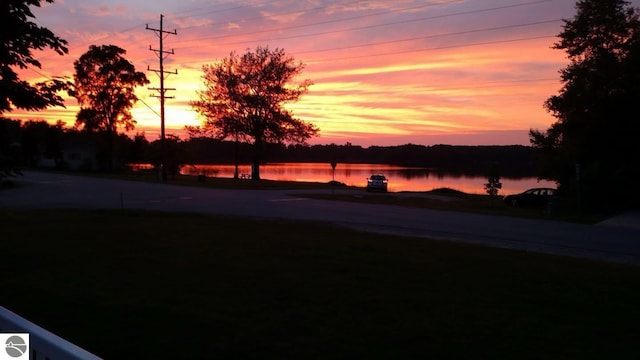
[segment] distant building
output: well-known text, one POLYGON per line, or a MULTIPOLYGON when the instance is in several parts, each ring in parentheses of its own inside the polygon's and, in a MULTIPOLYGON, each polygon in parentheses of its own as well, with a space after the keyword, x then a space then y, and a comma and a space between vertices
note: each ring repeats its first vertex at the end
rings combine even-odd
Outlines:
POLYGON ((96 148, 92 145, 80 145, 77 144, 73 145, 62 145, 62 152, 61 163, 59 167, 71 170, 97 170, 96 155, 96 148))

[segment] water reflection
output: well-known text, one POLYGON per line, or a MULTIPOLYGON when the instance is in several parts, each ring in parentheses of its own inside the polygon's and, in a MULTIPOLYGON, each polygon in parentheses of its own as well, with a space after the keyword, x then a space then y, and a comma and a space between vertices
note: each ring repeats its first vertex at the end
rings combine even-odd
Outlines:
MULTIPOLYGON (((379 164, 342 164, 338 163, 335 170, 335 180, 348 185, 365 187, 367 178, 373 173, 382 173, 389 179, 389 191, 426 191, 444 187, 451 188, 469 193, 485 194, 484 184, 488 181, 485 177, 473 176, 466 176, 458 174, 448 174, 428 168, 413 168, 400 166, 379 164)), ((261 166, 260 172, 263 179, 320 182, 326 182, 331 181, 334 175, 331 165, 327 163, 270 163, 261 166)), ((518 193, 533 187, 555 187, 554 182, 544 181, 539 181, 535 178, 524 178, 512 179, 503 177, 501 181, 503 186, 498 194, 504 195, 518 193)), ((184 166, 181 170, 182 175, 199 175, 203 174, 209 177, 223 177, 232 178, 234 173, 234 165, 206 165, 184 166)), ((250 174, 251 165, 239 165, 239 175, 250 174)))

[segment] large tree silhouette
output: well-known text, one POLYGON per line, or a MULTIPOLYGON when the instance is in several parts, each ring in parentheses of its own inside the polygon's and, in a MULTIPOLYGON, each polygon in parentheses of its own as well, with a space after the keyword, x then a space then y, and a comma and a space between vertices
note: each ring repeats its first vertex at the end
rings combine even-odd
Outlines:
POLYGON ((228 57, 213 65, 204 65, 202 78, 206 89, 198 92, 199 100, 191 102, 192 107, 206 119, 201 130, 219 139, 230 138, 242 141, 251 141, 254 149, 252 172, 252 179, 260 179, 259 169, 263 145, 267 143, 300 143, 317 134, 318 129, 311 124, 295 118, 291 112, 283 106, 287 103, 296 101, 307 92, 311 82, 306 80, 296 84, 292 84, 296 76, 300 74, 304 67, 303 63, 297 63, 281 49, 271 50, 267 48, 258 47, 255 51, 249 51, 240 57, 234 52, 228 57))
MULTIPOLYGON (((68 53, 66 41, 58 37, 47 28, 39 26, 32 21, 35 17, 29 7, 34 6, 39 7, 43 1, 37 0, 1 0, 0 5, 0 23, 3 29, 0 33, 0 115, 13 109, 38 110, 53 106, 63 106, 63 99, 57 92, 67 88, 68 83, 60 79, 53 79, 43 82, 32 84, 21 79, 15 69, 41 68, 41 64, 34 56, 32 51, 50 49, 61 55, 68 53)), ((17 164, 9 150, 11 143, 0 143, 0 181, 4 177, 16 174, 17 164)), ((50 4, 54 0, 44 0, 50 4)))
POLYGON ((542 162, 542 177, 558 181, 561 190, 566 194, 573 194, 580 203, 594 209, 600 209, 638 203, 640 193, 634 187, 640 173, 640 143, 636 140, 640 125, 637 114, 637 107, 640 102, 640 23, 637 9, 631 7, 629 2, 621 0, 583 0, 576 3, 577 13, 573 19, 565 21, 564 28, 553 48, 566 51, 570 64, 560 72, 563 85, 558 95, 551 96, 543 105, 558 120, 546 131, 530 130, 531 143, 539 150, 542 162))
POLYGON ((74 95, 82 108, 76 116, 76 126, 90 132, 97 132, 105 135, 107 149, 109 161, 107 165, 109 170, 113 170, 114 162, 114 146, 119 126, 128 131, 134 129, 136 123, 131 114, 130 110, 138 99, 135 93, 135 87, 149 83, 144 73, 136 71, 134 65, 125 58, 126 50, 113 45, 106 45, 98 46, 92 45, 87 52, 74 62, 75 73, 74 78, 75 86, 74 95))
MULTIPOLYGON (((0 23, 3 24, 3 29, 0 33, 0 114, 14 109, 39 110, 51 106, 63 106, 63 99, 56 93, 60 90, 66 88, 67 83, 59 79, 54 79, 44 82, 33 84, 20 79, 14 68, 26 69, 30 67, 41 68, 41 64, 33 55, 32 50, 43 50, 48 48, 63 56, 68 52, 66 41, 58 37, 47 28, 39 26, 30 20, 35 18, 29 6, 39 7, 42 1, 38 0, 3 0, 0 5, 0 23)), ((53 0, 44 0, 49 3, 53 3, 53 0)))

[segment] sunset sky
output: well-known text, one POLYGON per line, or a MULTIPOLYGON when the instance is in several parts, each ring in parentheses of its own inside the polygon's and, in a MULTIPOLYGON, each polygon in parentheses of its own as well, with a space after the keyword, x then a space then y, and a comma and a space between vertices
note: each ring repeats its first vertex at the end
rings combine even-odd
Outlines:
MULTIPOLYGON (((73 63, 92 45, 117 45, 127 51, 126 57, 140 71, 145 71, 153 87, 159 87, 159 77, 146 68, 159 69, 159 58, 150 48, 159 49, 159 36, 145 27, 160 28, 160 14, 164 15, 163 29, 178 33, 164 36, 164 49, 175 52, 165 58, 165 70, 178 72, 167 76, 164 86, 177 89, 169 92, 165 107, 167 133, 184 137, 184 125, 199 125, 202 121, 188 104, 202 87, 202 65, 215 63, 235 50, 239 55, 258 46, 284 49, 287 54, 306 64, 300 79, 310 79, 314 84, 300 101, 289 106, 297 117, 320 127, 320 136, 309 140, 310 144, 399 145, 409 143, 428 145, 439 144, 488 145, 529 144, 527 132, 531 128, 546 129, 555 119, 543 109, 543 101, 560 90, 559 71, 568 64, 564 51, 550 49, 562 30, 562 19, 574 18, 575 0, 280 0, 276 1, 254 0, 219 1, 215 0, 126 0, 57 0, 34 10, 37 22, 69 42, 69 55, 59 56, 50 50, 35 54, 44 67, 22 71, 21 78, 34 82, 57 76, 73 77, 73 63)), ((160 122, 158 93, 141 86, 137 92, 140 99, 132 112, 138 123, 133 133, 144 131, 149 140, 158 139, 160 122)), ((37 112, 12 112, 3 115, 14 119, 74 122, 78 107, 74 98, 68 98, 65 108, 52 108, 37 112)), ((640 8, 640 0, 633 0, 632 5, 640 8)))

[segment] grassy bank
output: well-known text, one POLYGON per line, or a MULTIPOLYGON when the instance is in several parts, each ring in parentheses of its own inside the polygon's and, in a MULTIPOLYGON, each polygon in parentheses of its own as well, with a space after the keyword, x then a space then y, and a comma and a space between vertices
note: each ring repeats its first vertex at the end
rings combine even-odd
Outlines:
POLYGON ((444 242, 361 233, 319 223, 265 221, 186 214, 172 214, 135 211, 0 211, 0 271, 4 274, 0 294, 2 305, 107 359, 423 359, 498 358, 511 359, 581 359, 628 358, 636 355, 640 318, 640 268, 444 242))
MULTIPOLYGON (((302 190, 331 189, 331 183, 290 181, 280 180, 270 180, 262 179, 258 180, 212 177, 198 178, 197 176, 185 175, 169 175, 167 179, 168 184, 187 186, 192 186, 228 189, 274 190, 278 189, 295 190, 302 190)), ((131 172, 111 173, 83 173, 65 172, 66 175, 76 175, 127 180, 149 182, 156 183, 160 181, 157 173, 150 171, 129 171, 131 172)), ((347 186, 336 183, 336 188, 348 188, 347 186)))
MULTIPOLYGON (((205 187, 221 189, 246 190, 296 190, 296 196, 302 196, 316 199, 346 201, 428 208, 439 210, 458 211, 485 214, 510 216, 539 219, 546 219, 584 223, 596 223, 614 214, 600 213, 576 213, 574 205, 561 201, 552 209, 544 208, 514 208, 505 205, 501 196, 492 197, 488 195, 464 193, 455 189, 443 188, 420 192, 367 193, 364 188, 344 185, 337 182, 333 184, 329 183, 271 180, 256 180, 208 177, 199 180, 196 176, 180 175, 169 176, 167 183, 175 185, 205 187), (297 190, 310 190, 314 192, 302 193, 297 190)), ((148 171, 137 171, 111 174, 101 173, 64 173, 67 174, 158 183, 159 179, 156 173, 148 171)))
POLYGON ((438 210, 466 212, 484 214, 564 221, 582 223, 595 223, 603 220, 612 214, 596 213, 578 213, 574 211, 574 207, 564 202, 560 201, 552 207, 515 208, 504 203, 502 196, 494 196, 464 193, 453 189, 443 188, 422 192, 392 192, 383 194, 360 192, 339 192, 333 195, 329 191, 322 193, 309 193, 296 195, 317 199, 333 200, 391 205, 426 208, 438 210))

